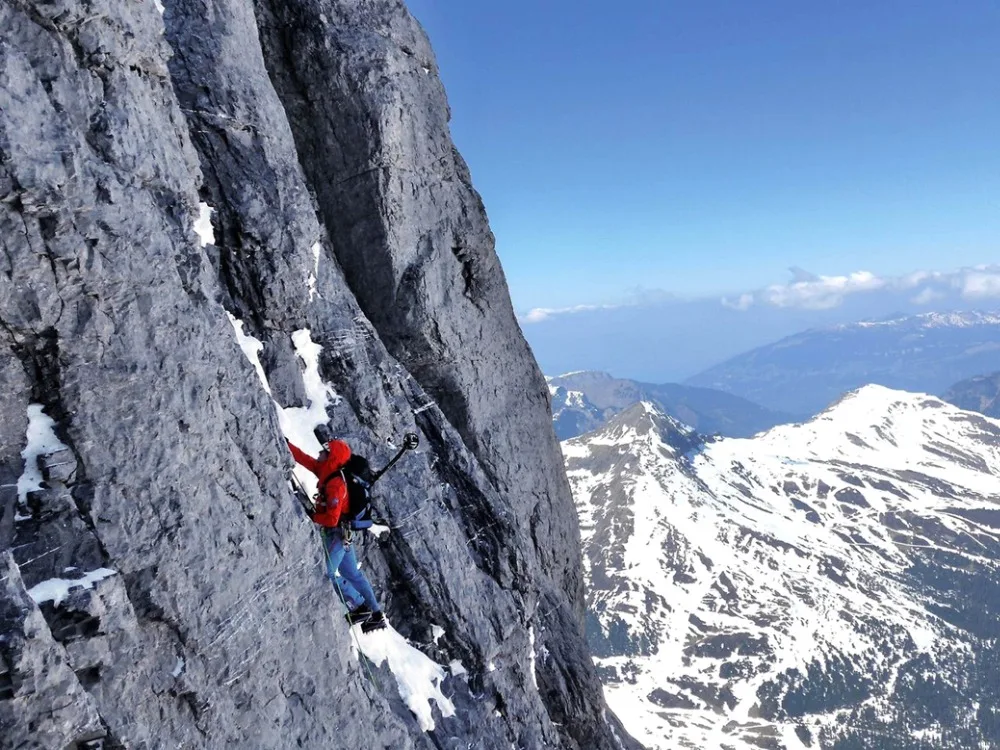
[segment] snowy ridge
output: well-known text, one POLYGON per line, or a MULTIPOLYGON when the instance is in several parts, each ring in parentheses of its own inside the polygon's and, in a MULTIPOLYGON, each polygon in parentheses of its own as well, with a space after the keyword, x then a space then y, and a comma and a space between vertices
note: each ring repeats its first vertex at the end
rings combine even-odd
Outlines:
POLYGON ((944 313, 931 312, 878 321, 864 321, 833 326, 830 330, 845 330, 855 328, 873 328, 915 324, 921 328, 966 327, 981 325, 1000 325, 1000 313, 975 311, 944 313))
POLYGON ((591 431, 604 422, 604 416, 602 410, 595 406, 582 391, 569 389, 561 385, 553 385, 550 379, 548 386, 551 402, 554 425, 558 436, 565 437, 591 431))
POLYGON ((615 420, 605 430, 564 443, 564 453, 579 512, 590 592, 588 634, 604 679, 608 701, 630 732, 651 748, 779 748, 831 747, 839 739, 872 745, 879 736, 928 742, 927 747, 974 747, 975 730, 956 744, 946 743, 949 721, 959 728, 978 724, 979 690, 974 677, 981 636, 993 633, 961 609, 941 579, 975 569, 974 586, 1000 601, 1000 422, 957 409, 933 397, 870 386, 848 396, 807 424, 782 426, 751 439, 727 439, 691 447, 692 435, 647 405, 615 420), (927 721, 907 713, 909 702, 933 679, 946 681, 952 691, 949 720, 927 721))

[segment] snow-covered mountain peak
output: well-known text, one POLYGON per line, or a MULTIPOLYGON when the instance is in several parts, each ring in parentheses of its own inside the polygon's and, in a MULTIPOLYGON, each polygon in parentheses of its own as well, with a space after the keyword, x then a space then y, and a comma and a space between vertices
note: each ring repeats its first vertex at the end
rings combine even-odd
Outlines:
MULTIPOLYGON (((650 748, 816 748, 850 737, 869 747, 871 736, 853 734, 859 725, 911 738, 909 722, 920 723, 899 709, 934 678, 948 683, 953 722, 964 721, 978 699, 969 685, 977 639, 1000 631, 1000 504, 1000 422, 954 408, 935 398, 874 386, 857 390, 806 424, 778 427, 755 437, 703 443, 644 404, 605 429, 562 444, 580 515, 586 567, 591 586, 588 636, 604 674, 609 703, 650 748), (961 587, 982 588, 988 601, 955 595, 961 587), (670 442, 680 435, 690 441, 682 449, 670 442), (990 614, 968 612, 970 601, 990 614)), ((943 731, 924 717, 926 731, 943 731)))
POLYGON ((701 438, 688 426, 666 414, 651 402, 641 401, 624 410, 599 429, 589 434, 563 442, 564 456, 577 455, 582 448, 585 453, 590 446, 617 446, 629 451, 635 450, 639 444, 652 448, 658 448, 670 455, 679 456, 699 442, 701 438))
POLYGON ((995 486, 1000 466, 1000 422, 956 407, 930 395, 909 393, 871 384, 849 394, 807 423, 778 426, 754 439, 754 453, 781 457, 787 461, 819 461, 843 466, 858 465, 877 467, 886 472, 918 471, 948 483, 958 481, 985 493, 995 486))
POLYGON ((930 394, 903 391, 876 384, 868 384, 847 393, 819 414, 815 418, 848 422, 853 421, 863 423, 869 420, 872 414, 888 415, 897 410, 919 411, 928 408, 948 407, 947 403, 930 394))
POLYGON ((608 381, 613 379, 610 374, 602 371, 590 370, 576 370, 563 373, 550 379, 559 380, 571 378, 577 378, 585 376, 588 379, 596 381, 608 381))

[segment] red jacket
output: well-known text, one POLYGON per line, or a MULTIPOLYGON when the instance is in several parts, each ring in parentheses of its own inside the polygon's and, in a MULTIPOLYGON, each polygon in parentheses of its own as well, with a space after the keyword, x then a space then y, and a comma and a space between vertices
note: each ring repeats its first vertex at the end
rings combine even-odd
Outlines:
POLYGON ((312 520, 320 526, 334 528, 338 525, 341 515, 348 511, 348 494, 346 485, 340 471, 351 455, 350 447, 342 441, 334 440, 327 444, 328 457, 323 461, 313 458, 289 442, 288 445, 296 462, 313 473, 318 477, 319 494, 312 520))

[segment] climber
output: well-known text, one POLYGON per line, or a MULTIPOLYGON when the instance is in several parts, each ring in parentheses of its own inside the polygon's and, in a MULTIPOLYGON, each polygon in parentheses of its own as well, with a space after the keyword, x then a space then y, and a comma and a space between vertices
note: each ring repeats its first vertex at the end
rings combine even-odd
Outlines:
MULTIPOLYGON (((386 620, 368 580, 359 569, 356 555, 351 543, 354 529, 370 527, 370 505, 367 501, 367 486, 364 487, 364 508, 351 508, 348 488, 345 478, 345 468, 349 463, 360 475, 368 463, 360 456, 352 456, 349 446, 341 440, 330 440, 316 460, 288 441, 288 446, 296 462, 317 476, 319 480, 315 508, 309 515, 320 528, 326 556, 327 573, 348 609, 346 617, 349 624, 362 623, 362 631, 366 633, 386 627, 386 620)), ((356 480, 354 472, 349 472, 348 477, 353 484, 356 480)), ((361 484, 368 485, 367 477, 361 476, 361 484)))

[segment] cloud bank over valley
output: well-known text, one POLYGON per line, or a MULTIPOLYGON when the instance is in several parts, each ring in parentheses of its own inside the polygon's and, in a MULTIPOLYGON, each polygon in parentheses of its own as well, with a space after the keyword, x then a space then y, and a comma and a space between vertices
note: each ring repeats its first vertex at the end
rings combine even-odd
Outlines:
POLYGON ((827 276, 792 267, 790 280, 758 289, 715 297, 685 299, 660 291, 635 292, 622 301, 549 308, 537 307, 519 315, 523 330, 545 372, 552 374, 581 369, 594 369, 649 382, 679 381, 737 354, 805 329, 923 312, 979 309, 988 310, 1000 307, 1000 264, 986 264, 945 271, 920 270, 901 275, 882 275, 862 270, 827 276))

